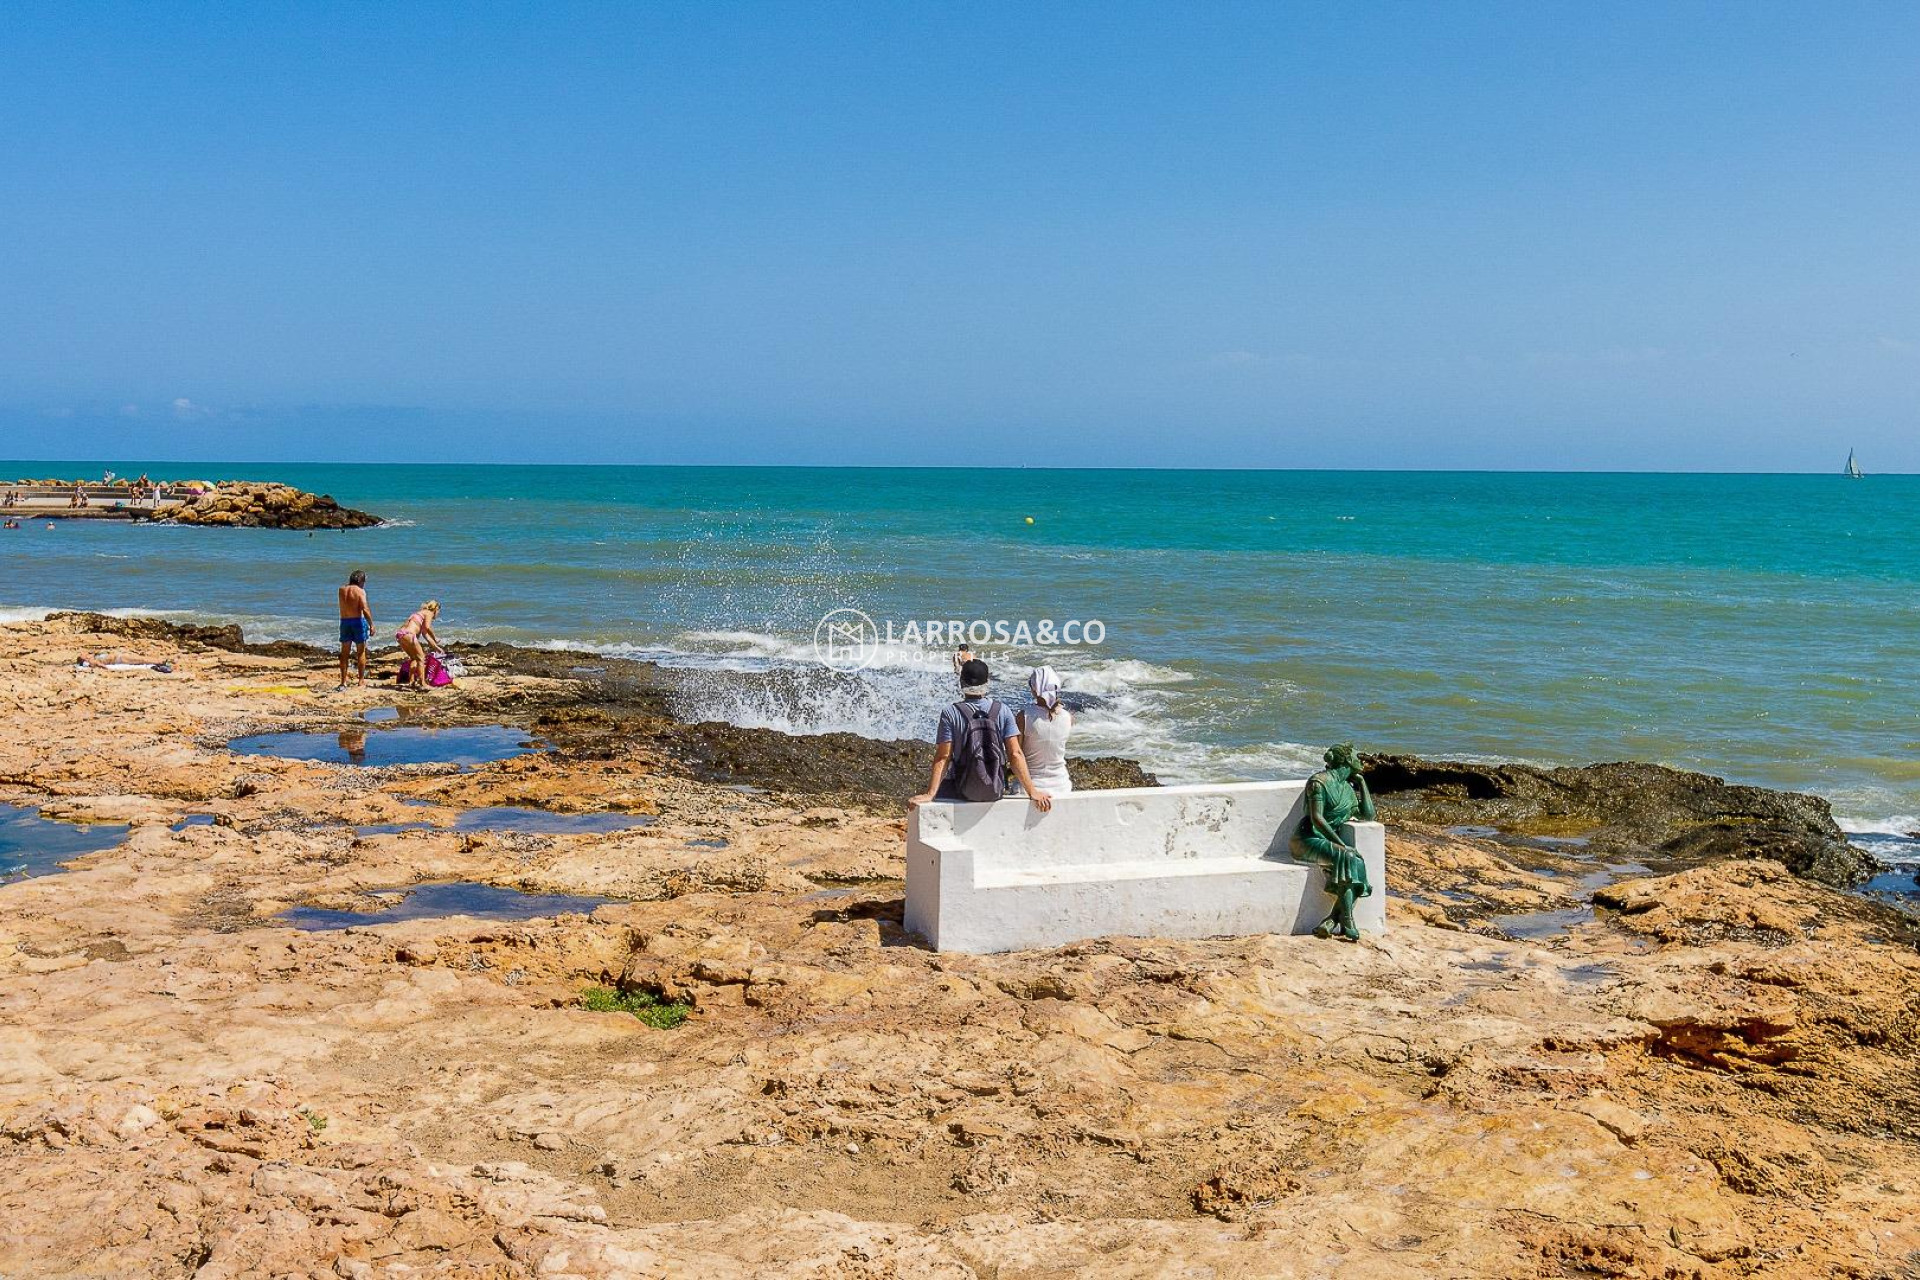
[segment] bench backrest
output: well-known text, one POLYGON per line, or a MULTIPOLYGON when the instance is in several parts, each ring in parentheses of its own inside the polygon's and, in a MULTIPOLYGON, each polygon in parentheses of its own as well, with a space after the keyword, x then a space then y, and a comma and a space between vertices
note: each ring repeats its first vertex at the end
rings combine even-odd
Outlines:
POLYGON ((977 865, 1078 866, 1168 859, 1282 856, 1304 813, 1304 780, 1087 791, 1056 797, 1051 813, 1040 813, 1022 796, 989 803, 928 803, 917 806, 912 819, 921 838, 947 834, 974 851, 977 865))

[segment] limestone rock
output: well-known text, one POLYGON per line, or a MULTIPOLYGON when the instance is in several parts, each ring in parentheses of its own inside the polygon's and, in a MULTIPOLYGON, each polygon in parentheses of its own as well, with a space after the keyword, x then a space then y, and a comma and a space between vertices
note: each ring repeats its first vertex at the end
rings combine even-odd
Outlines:
POLYGON ((311 494, 282 484, 254 482, 221 482, 209 491, 180 506, 162 512, 160 520, 191 525, 260 527, 299 530, 366 528, 380 523, 379 517, 340 505, 329 496, 311 494))
MULTIPOLYGON (((334 682, 330 654, 248 652, 281 691, 234 679, 233 650, 160 630, 141 641, 179 666, 175 677, 99 679, 74 699, 71 653, 113 639, 79 615, 9 628, 0 685, 15 710, 0 756, 7 798, 138 820, 124 845, 0 890, 0 1203, 0 1274, 893 1277, 1045 1276, 1648 1277, 1757 1280, 1904 1275, 1920 1246, 1920 962, 1910 924, 1767 860, 1720 861, 1612 885, 1597 918, 1544 942, 1502 937, 1477 906, 1440 927, 1395 895, 1387 934, 1354 947, 1302 937, 1093 939, 1040 953, 934 955, 903 932, 899 817, 785 753, 670 719, 666 678, 608 661, 601 677, 573 673, 581 657, 485 651, 477 673, 427 715, 548 723, 553 752, 456 776, 231 758, 224 741, 295 706, 317 724, 346 723, 380 695, 298 696, 334 682), (514 921, 448 916, 303 932, 272 917, 284 902, 350 902, 428 880, 618 895, 597 910, 514 921), (655 821, 631 832, 466 842, 446 827, 455 810, 522 799, 581 813, 613 799, 655 821), (686 997, 697 1012, 676 1027, 579 1007, 589 984, 686 997), (705 777, 698 761, 723 740, 760 794, 705 777), (441 825, 354 840, 350 828, 403 819, 441 825), (187 810, 217 812, 221 825, 169 828, 187 810)), ((1573 898, 1496 847, 1391 826, 1389 892, 1479 891, 1507 909, 1573 898)))

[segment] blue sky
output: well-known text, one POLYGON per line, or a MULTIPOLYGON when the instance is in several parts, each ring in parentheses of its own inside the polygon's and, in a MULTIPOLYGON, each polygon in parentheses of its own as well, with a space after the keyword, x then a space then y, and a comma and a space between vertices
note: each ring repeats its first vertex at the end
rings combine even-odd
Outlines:
POLYGON ((1920 470, 1920 5, 1903 4, 340 5, 0 7, 0 451, 26 456, 512 461, 938 463, 1829 470, 1856 444, 1870 470, 1920 470))

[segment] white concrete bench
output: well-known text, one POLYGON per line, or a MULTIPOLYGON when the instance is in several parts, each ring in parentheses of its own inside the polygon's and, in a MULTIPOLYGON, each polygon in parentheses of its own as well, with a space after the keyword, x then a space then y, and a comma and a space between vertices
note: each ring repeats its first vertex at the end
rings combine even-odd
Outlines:
MULTIPOLYGON (((1333 908, 1320 867, 1294 861, 1288 847, 1306 810, 1304 780, 1077 792, 1056 798, 1051 812, 1041 814, 1022 796, 991 803, 925 803, 912 810, 908 825, 905 926, 939 950, 981 953, 1050 947, 1107 934, 1181 938, 1311 931, 1333 908)), ((1341 829, 1365 861, 1373 894, 1355 904, 1355 921, 1364 933, 1385 931, 1385 828, 1365 821, 1341 829)))

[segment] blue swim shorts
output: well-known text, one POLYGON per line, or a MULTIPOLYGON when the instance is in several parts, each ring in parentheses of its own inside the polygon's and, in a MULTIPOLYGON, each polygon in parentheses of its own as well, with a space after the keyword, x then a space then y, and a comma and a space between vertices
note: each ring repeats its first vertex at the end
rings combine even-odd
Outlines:
POLYGON ((369 637, 368 621, 363 617, 340 618, 340 643, 345 644, 367 644, 369 637))

